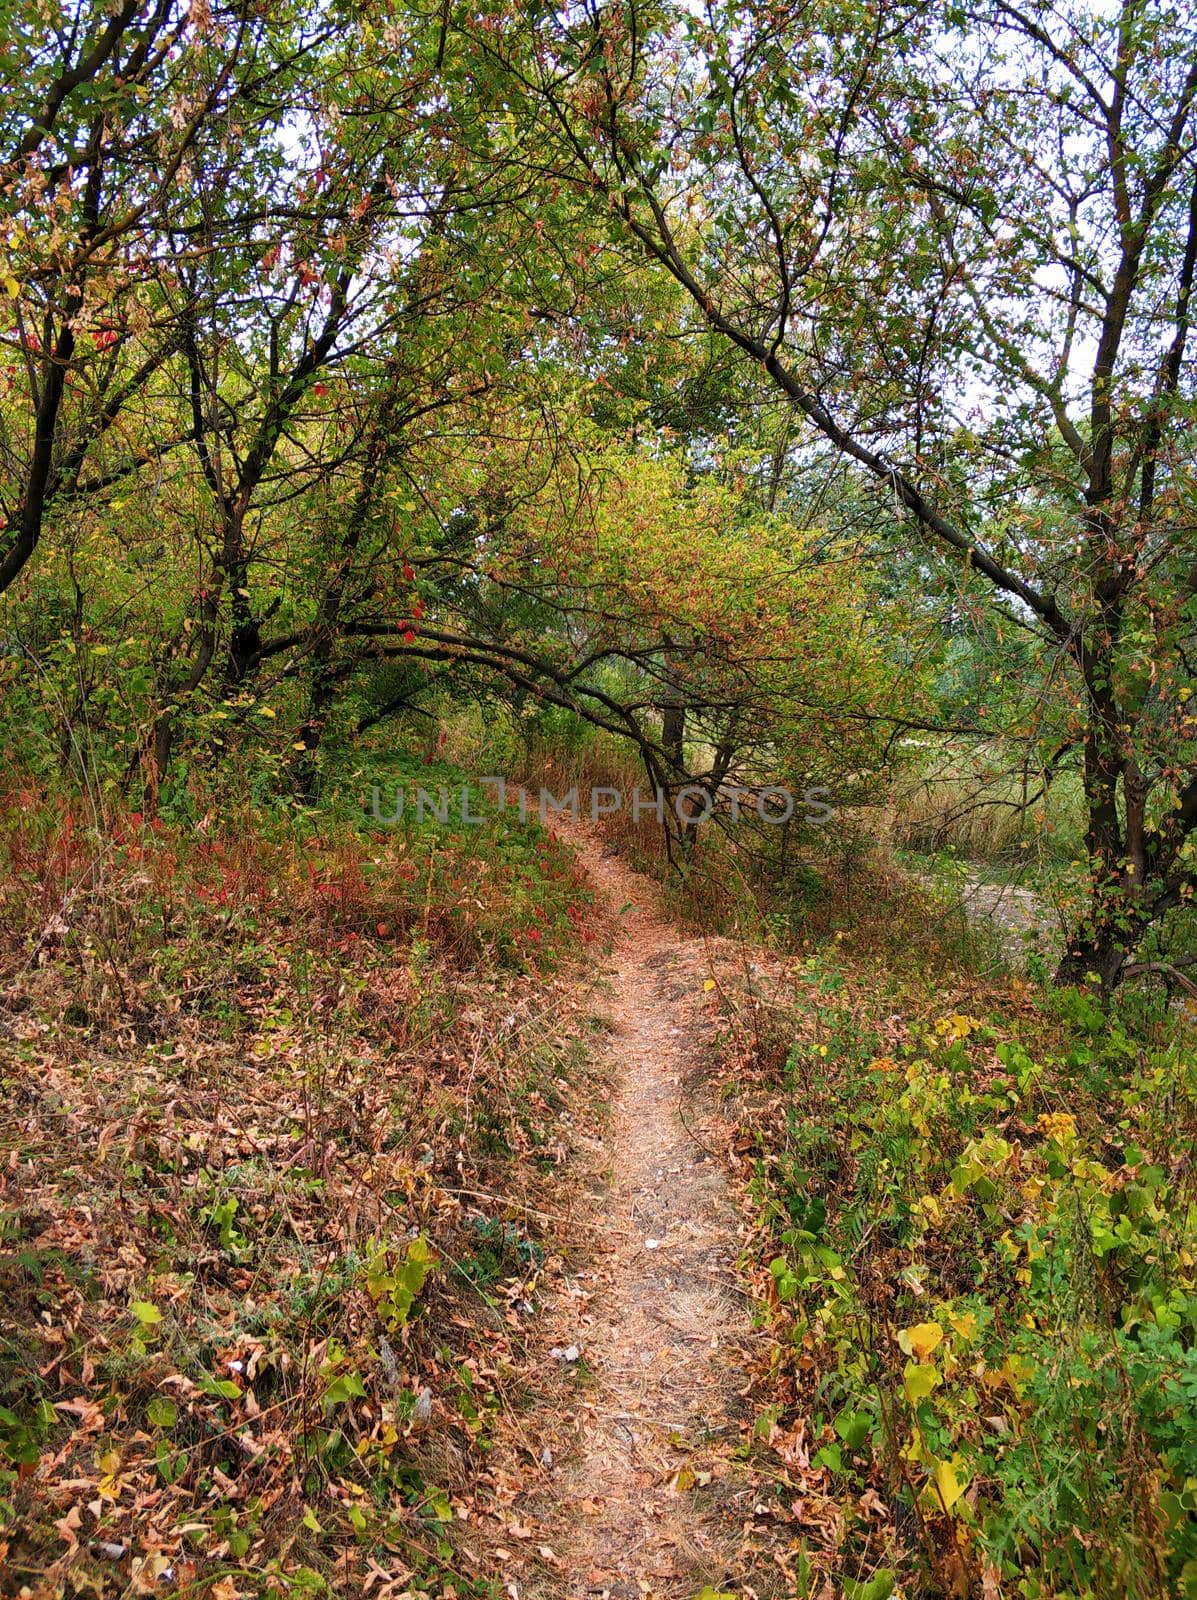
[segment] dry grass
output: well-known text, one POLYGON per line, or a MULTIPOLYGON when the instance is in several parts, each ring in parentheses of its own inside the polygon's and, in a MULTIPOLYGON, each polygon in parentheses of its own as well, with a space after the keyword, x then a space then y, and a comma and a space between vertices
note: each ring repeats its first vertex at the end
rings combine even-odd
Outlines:
POLYGON ((939 750, 900 777, 892 793, 894 843, 919 852, 933 853, 950 848, 973 859, 998 860, 1014 856, 1026 842, 1055 857, 1075 855, 1081 831, 1080 796, 1072 774, 1058 778, 1045 792, 1041 775, 1011 770, 1010 762, 995 751, 948 748, 939 750))

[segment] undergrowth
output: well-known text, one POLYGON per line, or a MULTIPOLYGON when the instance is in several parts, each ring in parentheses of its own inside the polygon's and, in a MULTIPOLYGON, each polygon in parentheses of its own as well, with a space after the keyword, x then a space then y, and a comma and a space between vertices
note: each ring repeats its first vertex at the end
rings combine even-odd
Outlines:
POLYGON ((830 1573, 847 1594, 881 1597, 900 1585, 917 1594, 1049 1597, 1197 1595, 1197 1170, 1197 1069, 1188 1024, 1154 1002, 1129 995, 1113 1018, 1082 990, 1046 994, 1017 979, 970 980, 927 933, 932 921, 906 900, 742 991, 726 988, 723 1066, 739 1113, 735 1148, 748 1163, 754 1228, 748 1259, 773 1355, 757 1381, 761 1465, 796 1525, 811 1596, 830 1573))
POLYGON ((511 771, 528 787, 533 806, 542 785, 557 802, 574 793, 578 813, 623 860, 658 883, 662 908, 684 929, 705 934, 725 934, 792 950, 850 920, 872 898, 878 863, 875 808, 836 812, 832 827, 803 826, 801 803, 787 826, 761 824, 750 801, 740 808, 739 821, 729 822, 724 809, 719 820, 704 822, 684 839, 669 837, 652 807, 653 787, 637 754, 625 743, 585 725, 568 713, 544 711, 525 719, 520 739, 502 726, 482 726, 474 716, 460 715, 448 733, 455 759, 474 770, 511 771))
POLYGON ((463 1560, 456 1529, 473 1502, 498 1412, 523 1403, 522 1349, 552 1231, 545 1200, 570 1152, 571 1109, 586 1098, 591 1022, 576 956, 597 925, 571 855, 536 825, 501 816, 458 832, 376 827, 359 805, 355 821, 260 809, 193 780, 185 797, 152 819, 108 800, 99 815, 82 800, 11 773, 0 798, 0 1317, 0 1550, 8 1581, 30 1596, 147 1594, 489 1593, 463 1560))

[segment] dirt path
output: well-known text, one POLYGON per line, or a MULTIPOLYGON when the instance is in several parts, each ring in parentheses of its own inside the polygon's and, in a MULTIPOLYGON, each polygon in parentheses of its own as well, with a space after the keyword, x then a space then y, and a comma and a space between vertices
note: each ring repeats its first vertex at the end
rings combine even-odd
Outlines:
POLYGON ((555 1314, 559 1365, 566 1380, 559 1401, 573 1438, 529 1512, 562 1558, 562 1568, 518 1590, 563 1599, 609 1595, 625 1600, 696 1595, 704 1586, 735 1587, 737 1554, 745 1520, 752 1517, 751 1485, 739 1482, 730 1455, 742 1436, 735 1391, 744 1386, 742 1348, 751 1337, 747 1312, 736 1286, 737 1215, 719 1165, 686 1128, 707 1144, 684 1097, 685 1074, 711 1024, 701 1005, 707 969, 701 942, 687 940, 657 916, 651 884, 610 855, 582 824, 568 833, 599 893, 619 916, 610 969, 611 1050, 615 1099, 608 1136, 590 1180, 587 1223, 593 1241, 591 1270, 568 1288, 572 1303, 555 1314))

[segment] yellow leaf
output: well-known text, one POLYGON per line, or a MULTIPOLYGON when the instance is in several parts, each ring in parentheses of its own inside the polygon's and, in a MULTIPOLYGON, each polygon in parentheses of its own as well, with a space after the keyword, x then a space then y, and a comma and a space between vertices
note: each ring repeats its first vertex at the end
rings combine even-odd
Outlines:
POLYGON ((715 988, 716 984, 714 979, 709 978, 704 981, 703 988, 705 992, 709 992, 715 988))
POLYGON ((969 1310, 959 1314, 949 1313, 953 1329, 960 1337, 969 1342, 976 1338, 978 1327, 977 1318, 973 1311, 969 1310))
POLYGON ((263 705, 258 708, 261 715, 271 719, 275 719, 277 715, 274 709, 267 705, 263 705))
POLYGON ((20 293, 20 285, 17 279, 10 275, 5 275, 3 279, 3 286, 7 296, 14 299, 18 297, 20 293))
POLYGON ((915 1208, 921 1212, 931 1224, 936 1225, 940 1224, 942 1220, 942 1209, 937 1198, 933 1195, 927 1194, 920 1197, 916 1203, 915 1208))
POLYGON ((1000 1373, 1016 1395, 1021 1398, 1022 1387, 1036 1371, 1035 1363, 1012 1353, 1007 1359, 1000 1373))
POLYGON ((963 1014, 953 1014, 947 1018, 941 1019, 935 1024, 936 1031, 951 1041, 964 1039, 984 1025, 977 1019, 963 1014))
POLYGON ((950 1461, 941 1461, 936 1464, 933 1475, 935 1485, 938 1492, 936 1499, 943 1509, 950 1510, 963 1493, 967 1483, 961 1481, 958 1467, 962 1465, 960 1456, 953 1456, 950 1461))
POLYGON ((916 1325, 898 1332, 897 1338, 900 1348, 907 1354, 920 1361, 925 1361, 943 1339, 943 1328, 936 1322, 929 1322, 916 1325))
POLYGON ((928 1397, 941 1380, 938 1370, 933 1364, 919 1364, 911 1361, 906 1364, 903 1376, 903 1384, 906 1397, 912 1405, 916 1405, 928 1397))

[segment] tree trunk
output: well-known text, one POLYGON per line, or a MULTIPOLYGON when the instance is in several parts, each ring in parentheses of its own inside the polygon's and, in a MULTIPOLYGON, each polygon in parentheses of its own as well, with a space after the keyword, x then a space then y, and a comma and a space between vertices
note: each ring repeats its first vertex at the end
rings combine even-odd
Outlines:
POLYGON ((1130 956, 1133 939, 1107 926, 1098 928, 1092 935, 1074 936, 1056 970, 1054 981, 1058 986, 1079 985, 1092 986, 1095 980, 1103 998, 1108 997, 1120 981, 1123 969, 1130 956))
POLYGON ((665 753, 675 768, 680 769, 684 768, 684 746, 686 711, 684 705, 670 702, 662 706, 663 729, 662 734, 662 746, 665 753))
POLYGON ((306 717, 299 730, 299 741, 304 747, 294 764, 292 781, 295 795, 304 802, 311 802, 315 796, 318 776, 317 756, 328 714, 335 696, 335 683, 329 662, 331 639, 317 647, 317 657, 306 717))

